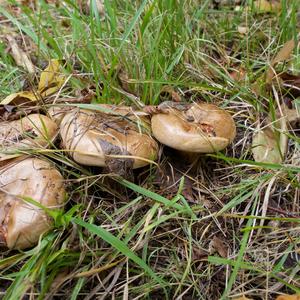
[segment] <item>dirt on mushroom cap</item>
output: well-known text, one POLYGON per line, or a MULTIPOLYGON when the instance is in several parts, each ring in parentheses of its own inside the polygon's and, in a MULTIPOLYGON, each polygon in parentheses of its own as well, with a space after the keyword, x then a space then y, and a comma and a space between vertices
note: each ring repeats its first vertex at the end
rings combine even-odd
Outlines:
POLYGON ((230 114, 227 112, 214 105, 205 103, 196 103, 191 105, 183 110, 177 109, 173 107, 167 110, 166 113, 161 113, 157 114, 152 117, 152 127, 153 135, 162 143, 178 150, 190 152, 209 153, 224 149, 230 142, 232 142, 236 134, 236 128, 233 120, 230 114))
POLYGON ((44 210, 26 201, 26 198, 31 199, 50 209, 61 207, 65 196, 65 192, 63 184, 63 177, 49 162, 36 158, 28 158, 26 157, 13 160, 0 168, 0 241, 5 244, 8 248, 22 249, 30 247, 38 242, 40 235, 52 228, 52 221, 44 210))
POLYGON ((0 133, 0 138, 1 144, 0 149, 2 153, 0 155, 0 160, 2 160, 11 157, 3 152, 12 152, 16 150, 21 150, 31 148, 43 148, 47 146, 55 137, 58 131, 57 125, 50 119, 46 116, 38 114, 31 114, 18 120, 8 122, 1 122, 0 133))
POLYGON ((60 132, 64 148, 69 151, 74 160, 83 165, 100 166, 108 166, 110 170, 119 174, 122 168, 138 168, 146 165, 157 157, 158 146, 154 139, 150 136, 149 125, 144 117, 141 118, 134 115, 130 110, 125 107, 120 107, 115 110, 113 106, 103 105, 103 107, 113 109, 116 114, 112 114, 79 109, 75 109, 65 115, 60 126, 60 132))

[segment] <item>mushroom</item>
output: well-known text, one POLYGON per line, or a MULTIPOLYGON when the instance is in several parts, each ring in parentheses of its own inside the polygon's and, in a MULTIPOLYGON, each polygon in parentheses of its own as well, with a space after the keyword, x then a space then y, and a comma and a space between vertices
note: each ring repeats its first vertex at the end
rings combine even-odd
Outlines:
POLYGON ((8 161, 0 167, 0 242, 10 249, 24 249, 35 245, 38 241, 41 235, 52 228, 53 224, 52 220, 43 209, 25 200, 31 199, 50 209, 59 208, 63 203, 65 195, 65 191, 63 185, 63 178, 59 171, 55 169, 53 165, 47 161, 31 157, 24 157, 8 161))
POLYGON ((0 153, 0 160, 7 159, 12 157, 11 152, 18 150, 22 150, 32 148, 40 148, 47 147, 51 141, 55 138, 58 128, 54 121, 46 116, 38 114, 31 114, 18 120, 1 122, 0 131, 0 153))
POLYGON ((180 151, 196 153, 210 153, 219 151, 227 147, 233 140, 236 134, 236 129, 235 124, 230 114, 224 110, 212 104, 203 103, 183 104, 182 103, 166 102, 158 106, 158 112, 152 116, 151 124, 153 136, 161 143, 180 151))
POLYGON ((158 148, 156 141, 151 137, 149 120, 144 116, 138 116, 139 113, 134 111, 129 107, 108 105, 103 104, 96 106, 100 109, 96 111, 85 110, 76 108, 66 114, 62 120, 60 127, 60 133, 62 140, 63 146, 69 153, 72 158, 77 162, 84 165, 93 166, 107 167, 112 171, 121 175, 124 169, 131 169, 143 167, 156 159, 158 148))
POLYGON ((72 106, 51 106, 47 111, 48 114, 51 119, 59 126, 62 120, 66 113, 67 113, 74 109, 74 107, 72 106))

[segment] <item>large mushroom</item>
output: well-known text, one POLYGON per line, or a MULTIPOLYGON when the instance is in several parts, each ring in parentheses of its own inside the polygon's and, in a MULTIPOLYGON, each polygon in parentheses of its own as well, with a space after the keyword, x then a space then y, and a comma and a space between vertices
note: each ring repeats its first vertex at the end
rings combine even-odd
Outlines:
POLYGON ((41 235, 52 228, 52 220, 43 209, 33 204, 30 200, 32 199, 48 209, 57 209, 61 207, 64 201, 65 193, 62 176, 50 162, 36 158, 30 157, 20 158, 8 161, 0 167, 0 240, 1 244, 11 249, 24 249, 35 245, 38 241, 41 235))
POLYGON ((102 104, 97 107, 103 111, 98 111, 85 110, 76 108, 71 111, 66 113, 60 125, 60 133, 64 149, 67 150, 71 157, 77 162, 84 165, 93 166, 107 167, 112 171, 122 175, 127 170, 142 167, 156 159, 158 148, 156 141, 151 137, 149 120, 144 116, 140 116, 131 107, 107 105, 102 104))
POLYGON ((161 143, 177 150, 194 153, 211 153, 219 151, 227 147, 233 140, 236 134, 236 129, 235 124, 230 114, 224 110, 212 104, 202 103, 185 104, 179 103, 174 103, 164 102, 158 108, 158 113, 155 113, 152 117, 151 123, 153 136, 161 143))
POLYGON ((53 140, 57 134, 58 128, 54 121, 44 115, 38 114, 31 114, 24 117, 19 120, 1 122, 0 131, 0 160, 11 158, 14 154, 15 151, 23 150, 31 148, 43 148, 48 146, 53 140))

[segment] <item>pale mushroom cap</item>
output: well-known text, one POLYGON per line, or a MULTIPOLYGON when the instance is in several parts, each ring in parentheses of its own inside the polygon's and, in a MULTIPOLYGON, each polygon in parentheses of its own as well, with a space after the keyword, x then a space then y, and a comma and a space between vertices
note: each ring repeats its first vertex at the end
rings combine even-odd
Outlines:
POLYGON ((59 126, 62 120, 66 113, 71 111, 71 110, 75 108, 71 106, 60 107, 62 106, 51 106, 47 111, 48 114, 52 121, 53 121, 59 126))
POLYGON ((167 113, 161 113, 153 115, 151 123, 153 135, 161 143, 178 150, 187 152, 210 153, 222 150, 228 146, 228 144, 232 142, 236 134, 236 129, 234 121, 229 113, 212 104, 201 103, 197 104, 191 104, 190 108, 185 111, 180 111, 171 107, 167 113))
POLYGON ((0 153, 0 160, 3 159, 9 158, 12 156, 2 152, 12 152, 16 150, 22 150, 30 148, 43 148, 48 146, 51 141, 53 141, 58 132, 58 128, 54 121, 44 115, 36 114, 31 114, 21 119, 8 122, 1 122, 0 131, 0 151, 3 153, 0 153))
MULTIPOLYGON (((97 108, 99 108, 99 112, 105 113, 109 115, 116 114, 123 116, 128 115, 132 116, 128 118, 134 118, 134 110, 130 107, 124 106, 120 106, 108 104, 92 104, 91 107, 91 111, 93 111, 98 112, 97 108)), ((47 111, 48 114, 53 121, 58 125, 60 125, 62 120, 66 114, 74 110, 74 106, 55 106, 55 105, 50 107, 47 111)))
POLYGON ((52 219, 46 214, 44 210, 36 206, 25 201, 20 197, 28 197, 48 208, 60 208, 63 203, 65 195, 65 191, 63 185, 63 177, 49 162, 36 158, 21 158, 9 162, 0 168, 0 239, 5 242, 8 248, 21 249, 27 248, 36 244, 40 236, 52 227, 52 219))
MULTIPOLYGON (((84 165, 99 166, 103 167, 116 162, 115 158, 119 157, 124 160, 132 161, 132 168, 138 168, 144 166, 156 158, 158 149, 157 143, 147 132, 149 126, 143 118, 139 118, 131 114, 127 118, 123 117, 130 112, 123 107, 113 110, 121 115, 117 116, 96 111, 75 109, 71 112, 66 114, 62 121, 60 128, 60 132, 64 148, 69 151, 70 155, 77 162, 84 165)), ((108 107, 108 105, 103 105, 103 107, 108 107)), ((110 109, 115 108, 110 105, 110 109)))

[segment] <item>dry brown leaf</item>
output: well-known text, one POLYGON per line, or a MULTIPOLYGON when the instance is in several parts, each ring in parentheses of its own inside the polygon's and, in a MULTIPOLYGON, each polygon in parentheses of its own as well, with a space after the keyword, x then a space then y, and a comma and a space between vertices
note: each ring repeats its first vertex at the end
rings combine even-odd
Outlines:
POLYGON ((277 13, 281 11, 282 7, 281 1, 271 0, 257 0, 253 2, 254 9, 259 13, 271 13, 269 12, 277 13))
POLYGON ((288 40, 283 46, 281 50, 280 50, 272 61, 266 73, 266 83, 269 84, 271 83, 276 74, 274 71, 274 67, 279 63, 287 60, 290 59, 291 56, 295 47, 295 41, 293 40, 288 40))
POLYGON ((252 300, 252 299, 247 297, 243 295, 244 296, 242 296, 238 298, 234 298, 233 300, 252 300))
POLYGON ((300 294, 296 295, 296 294, 294 295, 281 295, 276 298, 276 300, 300 300, 300 294))
POLYGON ((223 240, 222 240, 216 236, 215 235, 210 243, 210 247, 214 250, 217 251, 220 256, 224 258, 228 257, 228 247, 223 240))
POLYGON ((62 71, 62 67, 59 60, 57 59, 51 59, 48 66, 47 67, 41 74, 40 80, 38 86, 38 91, 40 92, 41 96, 45 97, 55 93, 56 92, 62 87, 65 82, 66 78, 62 71))
MULTIPOLYGON (((263 129, 259 129, 257 133, 254 134, 252 141, 252 151, 255 162, 270 163, 278 163, 276 164, 282 163, 284 157, 286 153, 286 146, 278 140, 274 131, 271 127, 267 127, 263 129)), ((280 136, 282 135, 284 134, 280 134, 280 136)))
POLYGON ((35 67, 31 61, 28 55, 19 47, 17 42, 13 36, 13 35, 10 34, 5 36, 9 44, 11 51, 11 53, 17 65, 23 67, 27 72, 31 74, 35 73, 35 67))

